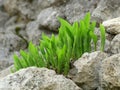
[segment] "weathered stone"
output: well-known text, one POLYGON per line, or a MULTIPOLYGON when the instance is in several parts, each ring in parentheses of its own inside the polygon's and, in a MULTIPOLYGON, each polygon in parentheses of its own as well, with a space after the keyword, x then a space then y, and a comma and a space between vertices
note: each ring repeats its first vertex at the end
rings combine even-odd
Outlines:
POLYGON ((100 22, 110 19, 114 18, 119 17, 120 13, 120 6, 119 8, 120 4, 120 0, 101 0, 98 4, 97 8, 93 11, 92 15, 93 19, 98 20, 96 21, 100 22))
POLYGON ((1 44, 2 42, 3 47, 4 47, 8 48, 10 52, 13 51, 17 50, 15 51, 17 51, 21 49, 25 49, 26 47, 26 43, 23 39, 12 33, 7 33, 7 34, 0 36, 1 37, 0 40, 1 44))
MULTIPOLYGON (((7 60, 0 60, 0 71, 10 66, 11 65, 13 64, 9 61, 7 60)), ((0 76, 1 78, 1 74, 0 76)))
MULTIPOLYGON (((111 49, 110 45, 111 43, 112 42, 106 39, 105 41, 104 52, 109 53, 107 54, 111 54, 110 49, 111 49)), ((101 50, 101 40, 98 40, 97 45, 97 50, 101 50)), ((91 50, 94 51, 94 48, 91 50)), ((93 46, 95 47, 94 44, 93 46)))
POLYGON ((106 58, 108 55, 102 52, 98 51, 88 54, 88 53, 83 54, 83 56, 74 63, 75 68, 74 68, 70 71, 69 76, 72 80, 85 90, 96 90, 99 86, 99 73, 102 60, 106 58))
POLYGON ((5 4, 4 5, 8 13, 12 14, 12 15, 16 14, 20 14, 24 16, 26 16, 26 18, 35 19, 40 12, 42 10, 51 6, 55 6, 66 2, 68 0, 6 0, 5 4))
POLYGON ((14 16, 9 19, 7 21, 4 26, 6 28, 9 26, 11 26, 15 25, 17 20, 17 16, 14 16))
POLYGON ((35 44, 39 44, 39 40, 41 36, 42 32, 43 31, 39 30, 39 23, 38 23, 35 21, 31 22, 29 22, 26 27, 26 32, 28 37, 28 41, 31 41, 35 44))
POLYGON ((49 30, 41 29, 40 30, 39 23, 38 21, 32 21, 34 22, 29 22, 26 27, 26 31, 28 38, 28 39, 26 40, 31 41, 35 44, 39 45, 40 44, 40 40, 42 35, 42 33, 44 33, 48 36, 51 36, 52 33, 57 34, 49 30))
POLYGON ((101 67, 101 71, 99 72, 100 74, 100 78, 101 86, 100 84, 101 88, 98 90, 120 90, 120 54, 115 54, 117 55, 114 55, 110 57, 109 57, 102 61, 101 67))
POLYGON ((111 52, 114 54, 120 53, 120 34, 119 34, 115 36, 111 42, 110 49, 111 47, 111 52))
POLYGON ((119 34, 120 32, 120 17, 116 18, 109 20, 103 22, 103 24, 105 27, 107 31, 108 32, 112 34, 119 34))
POLYGON ((46 69, 47 68, 41 68, 31 67, 29 68, 23 69, 17 72, 12 74, 5 77, 0 80, 0 90, 4 90, 2 89, 6 90, 9 89, 9 90, 13 89, 11 90, 83 90, 81 89, 76 85, 75 86, 74 82, 69 79, 66 79, 64 76, 60 75, 56 75, 55 71, 46 69))
POLYGON ((3 27, 6 22, 9 18, 9 15, 7 13, 0 11, 0 27, 3 27))
POLYGON ((62 17, 65 15, 59 12, 61 11, 56 10, 52 7, 51 7, 49 8, 48 8, 44 10, 42 10, 38 16, 37 21, 38 24, 39 22, 39 26, 42 30, 43 29, 49 30, 58 31, 58 27, 60 26, 58 21, 57 18, 58 17, 62 17))
POLYGON ((64 6, 61 8, 64 8, 60 11, 64 13, 65 13, 66 18, 69 22, 70 20, 70 23, 73 23, 75 21, 79 21, 82 17, 83 19, 84 15, 88 12, 91 12, 92 13, 94 9, 95 9, 97 5, 100 0, 93 0, 95 1, 91 0, 71 0, 66 4, 65 8, 64 6))
POLYGON ((11 70, 13 67, 13 65, 11 65, 11 66, 1 71, 0 72, 0 79, 7 76, 7 75, 11 74, 11 70))

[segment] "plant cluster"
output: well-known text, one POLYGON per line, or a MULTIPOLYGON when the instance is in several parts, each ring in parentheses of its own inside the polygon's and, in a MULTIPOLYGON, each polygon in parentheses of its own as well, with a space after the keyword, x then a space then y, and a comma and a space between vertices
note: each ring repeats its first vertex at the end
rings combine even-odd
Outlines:
MULTIPOLYGON (((87 13, 84 19, 80 20, 80 22, 75 21, 72 25, 70 24, 65 20, 61 18, 58 18, 59 21, 61 25, 59 29, 59 33, 56 37, 53 33, 51 37, 49 37, 44 34, 42 34, 42 39, 40 40, 40 44, 39 46, 35 46, 31 41, 29 44, 28 51, 26 52, 22 50, 20 52, 21 56, 19 57, 16 55, 14 55, 14 64, 16 71, 22 68, 31 67, 29 66, 46 67, 55 70, 57 73, 67 75, 68 71, 69 73, 70 65, 71 61, 73 61, 81 57, 82 54, 86 52, 90 52, 91 50, 91 44, 93 41, 94 45, 94 49, 95 51, 97 49, 97 45, 98 37, 94 32, 96 26, 96 22, 91 22, 90 19, 90 13, 87 13)), ((102 52, 104 50, 105 40, 105 30, 103 26, 101 25, 100 24, 101 38, 101 48, 102 52)))

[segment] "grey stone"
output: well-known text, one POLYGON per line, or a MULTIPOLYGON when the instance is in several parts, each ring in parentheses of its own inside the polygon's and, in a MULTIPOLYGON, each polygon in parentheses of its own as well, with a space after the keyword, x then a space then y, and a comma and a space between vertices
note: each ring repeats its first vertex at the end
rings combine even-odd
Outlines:
POLYGON ((52 8, 54 7, 49 7, 51 8, 48 8, 44 10, 42 10, 38 16, 37 21, 39 23, 39 27, 42 29, 50 30, 57 31, 58 31, 58 27, 60 26, 58 21, 57 18, 58 17, 64 17, 64 14, 59 11, 59 10, 52 8))
POLYGON ((13 64, 13 53, 20 50, 21 49, 25 49, 26 48, 26 44, 24 40, 15 34, 15 28, 17 27, 21 27, 22 28, 25 26, 21 24, 17 25, 11 25, 13 26, 8 25, 8 27, 4 28, 0 28, 0 71, 8 67, 12 64, 13 64))
POLYGON ((9 18, 9 15, 7 13, 0 11, 0 27, 3 27, 6 22, 9 18))
MULTIPOLYGON (((10 62, 10 61, 3 59, 5 60, 0 60, 0 71, 1 71, 13 64, 13 63, 10 62)), ((0 76, 1 78, 1 74, 0 76)))
POLYGON ((41 36, 42 32, 43 31, 39 30, 39 23, 38 23, 35 21, 31 22, 29 22, 26 27, 26 32, 28 37, 28 41, 31 41, 35 44, 39 44, 39 40, 41 36))
MULTIPOLYGON (((29 22, 26 27, 26 31, 28 38, 27 40, 30 42, 31 41, 35 44, 39 45, 40 44, 40 40, 42 35, 42 33, 44 33, 48 36, 51 36, 52 32, 53 33, 55 32, 53 32, 49 30, 41 29, 38 21, 37 20, 35 21, 29 22)), ((57 33, 55 33, 55 34, 56 34, 57 33)))
POLYGON ((12 65, 7 68, 1 71, 0 72, 0 79, 7 76, 8 75, 12 73, 11 70, 13 67, 13 65, 12 65))
POLYGON ((0 36, 1 38, 0 39, 0 43, 1 43, 3 47, 8 48, 10 52, 13 51, 17 50, 15 51, 17 51, 21 49, 25 49, 26 47, 26 42, 22 39, 16 35, 12 33, 7 33, 4 35, 0 36))
POLYGON ((27 17, 27 18, 34 19, 35 19, 40 12, 42 10, 51 6, 54 6, 65 3, 65 2, 69 0, 6 0, 6 2, 4 4, 5 8, 7 11, 9 13, 13 15, 18 14, 20 14, 27 17))
POLYGON ((94 90, 98 88, 99 86, 99 73, 101 65, 101 62, 107 57, 109 56, 105 53, 98 51, 95 52, 89 53, 82 54, 84 55, 76 61, 75 62, 74 64, 75 68, 71 69, 69 74, 68 76, 76 83, 82 88, 85 90, 94 90))
POLYGON ((84 17, 84 16, 87 12, 91 12, 92 13, 94 9, 95 9, 97 5, 100 0, 93 0, 95 1, 91 0, 71 0, 66 4, 65 8, 64 5, 62 10, 64 10, 61 12, 65 13, 66 19, 69 21, 71 22, 69 23, 73 23, 74 21, 78 21, 84 17))
MULTIPOLYGON (((111 48, 111 40, 110 42, 107 38, 105 41, 104 52, 107 52, 105 53, 111 54, 110 50, 111 48)), ((97 43, 97 50, 101 50, 101 40, 99 39, 97 43)), ((91 50, 94 51, 94 48, 91 50)), ((93 44, 93 46, 94 46, 94 45, 93 44)))
POLYGON ((100 90, 120 90, 120 53, 114 55, 110 57, 109 57, 102 61, 101 67, 101 71, 99 72, 100 74, 100 79, 101 85, 99 86, 101 86, 100 90))
POLYGON ((111 52, 114 54, 120 53, 120 34, 119 34, 115 36, 111 42, 110 49, 111 47, 111 52))
POLYGON ((5 77, 0 80, 0 88, 1 86, 0 90, 4 90, 2 89, 6 90, 8 89, 11 90, 83 90, 77 86, 72 80, 68 79, 67 79, 62 75, 56 75, 55 71, 44 68, 28 67, 30 68, 23 69, 15 73, 9 75, 5 77))
POLYGON ((106 31, 112 34, 119 34, 120 32, 120 17, 116 17, 118 18, 111 19, 103 22, 103 24, 106 29, 106 31))
POLYGON ((17 16, 12 16, 14 17, 10 17, 7 21, 4 26, 5 27, 7 28, 8 26, 12 26, 16 24, 17 18, 17 16))
POLYGON ((93 19, 97 20, 99 23, 106 20, 114 18, 119 17, 120 13, 120 6, 119 8, 120 4, 120 0, 101 0, 98 4, 97 8, 93 11, 92 15, 93 19))

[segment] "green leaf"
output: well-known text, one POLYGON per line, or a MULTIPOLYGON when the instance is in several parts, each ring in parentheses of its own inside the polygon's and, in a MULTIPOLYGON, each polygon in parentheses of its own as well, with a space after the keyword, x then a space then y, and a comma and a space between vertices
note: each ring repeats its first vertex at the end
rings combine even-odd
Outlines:
POLYGON ((20 60, 16 54, 14 56, 14 65, 17 71, 18 70, 20 69, 24 67, 22 65, 20 61, 20 60))
POLYGON ((101 23, 100 25, 101 37, 101 51, 104 51, 105 41, 106 37, 105 36, 105 29, 103 25, 101 23))
POLYGON ((90 21, 91 16, 90 18, 90 12, 88 12, 85 16, 83 20, 86 26, 84 27, 87 29, 89 29, 90 21))
POLYGON ((63 27, 63 26, 68 28, 69 29, 73 28, 72 27, 67 21, 59 17, 58 16, 59 23, 60 21, 61 27, 59 28, 63 27))
POLYGON ((22 50, 20 50, 20 53, 26 64, 26 66, 30 66, 29 63, 29 61, 27 61, 28 57, 27 53, 22 50))
POLYGON ((97 49, 97 42, 98 38, 97 35, 95 35, 91 30, 89 33, 91 37, 93 40, 95 48, 95 52, 97 49))

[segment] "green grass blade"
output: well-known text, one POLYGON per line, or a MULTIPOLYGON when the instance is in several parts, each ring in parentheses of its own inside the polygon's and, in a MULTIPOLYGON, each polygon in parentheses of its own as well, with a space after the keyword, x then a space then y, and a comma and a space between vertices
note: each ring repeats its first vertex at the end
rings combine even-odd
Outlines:
POLYGON ((103 25, 101 23, 100 25, 101 37, 101 51, 104 51, 105 41, 106 37, 105 36, 105 29, 103 25))
POLYGON ((91 37, 93 40, 95 48, 95 52, 97 49, 97 43, 98 39, 97 35, 95 35, 91 30, 89 33, 91 37))
POLYGON ((22 50, 20 50, 20 53, 26 64, 26 67, 27 65, 29 68, 30 64, 29 66, 29 61, 27 61, 28 55, 27 57, 27 53, 22 50))
POLYGON ((18 70, 22 68, 23 68, 22 63, 21 64, 20 60, 16 54, 12 57, 14 57, 14 65, 17 71, 18 70))
POLYGON ((62 28, 64 26, 70 29, 71 31, 72 27, 66 20, 65 20, 59 17, 58 18, 58 19, 61 25, 62 28))

